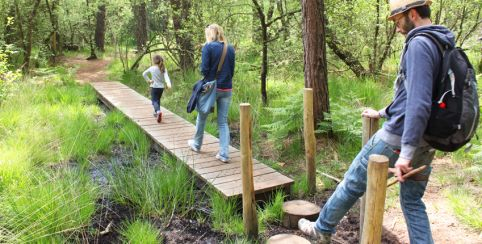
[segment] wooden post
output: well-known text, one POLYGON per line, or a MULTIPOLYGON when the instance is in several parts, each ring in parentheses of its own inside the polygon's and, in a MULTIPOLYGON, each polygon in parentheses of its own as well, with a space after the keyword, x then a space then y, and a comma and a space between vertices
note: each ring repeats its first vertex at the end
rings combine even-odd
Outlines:
POLYGON ((381 243, 382 229, 383 218, 387 184, 386 183, 388 172, 388 168, 389 160, 386 156, 373 154, 369 156, 367 179, 366 205, 371 207, 365 209, 365 213, 364 224, 361 241, 362 244, 377 244, 381 243))
MULTIPOLYGON (((364 117, 362 117, 362 148, 368 141, 377 131, 379 127, 379 119, 370 118, 364 117)), ((363 226, 365 210, 365 195, 363 195, 360 199, 360 228, 359 235, 364 232, 363 231, 363 226)), ((361 244, 361 237, 360 239, 359 238, 361 244)))
POLYGON ((253 176, 252 153, 252 147, 251 143, 252 135, 251 136, 252 130, 251 121, 250 104, 246 103, 242 103, 240 106, 240 139, 242 178, 243 193, 242 197, 243 203, 243 215, 244 233, 250 238, 257 238, 258 234, 258 227, 256 207, 255 198, 253 176))
POLYGON ((313 88, 304 88, 304 131, 305 153, 305 157, 307 173, 307 181, 308 189, 309 193, 314 193, 316 190, 316 171, 315 164, 316 142, 314 132, 313 106, 313 88))

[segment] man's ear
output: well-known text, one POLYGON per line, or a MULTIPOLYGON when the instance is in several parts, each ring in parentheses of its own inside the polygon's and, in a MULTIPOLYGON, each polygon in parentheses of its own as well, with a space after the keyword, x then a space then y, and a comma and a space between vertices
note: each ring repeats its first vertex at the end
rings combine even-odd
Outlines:
POLYGON ((409 18, 412 22, 420 19, 420 17, 418 13, 415 9, 416 8, 413 8, 409 10, 408 15, 409 18))

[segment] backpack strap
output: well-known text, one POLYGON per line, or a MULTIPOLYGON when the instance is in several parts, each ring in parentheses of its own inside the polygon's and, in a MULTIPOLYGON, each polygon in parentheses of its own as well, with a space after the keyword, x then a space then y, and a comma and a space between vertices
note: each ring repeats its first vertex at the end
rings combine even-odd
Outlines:
POLYGON ((438 74, 433 82, 432 92, 432 96, 434 96, 439 88, 442 87, 445 82, 444 70, 448 71, 448 67, 449 63, 445 61, 445 56, 446 52, 449 48, 449 46, 447 45, 442 45, 442 43, 432 34, 428 32, 422 32, 416 34, 407 41, 405 45, 406 47, 404 50, 403 56, 408 48, 409 43, 416 37, 418 36, 422 36, 426 37, 432 41, 437 47, 437 49, 439 52, 441 60, 440 61, 440 69, 438 74))
POLYGON ((414 36, 412 39, 416 37, 417 36, 424 36, 430 39, 435 43, 438 48, 438 49, 441 54, 443 59, 445 49, 446 50, 450 48, 449 47, 448 45, 442 45, 440 41, 435 37, 431 34, 427 32, 423 32, 415 35, 414 36))
POLYGON ((221 55, 219 63, 217 68, 216 77, 215 77, 217 81, 220 72, 224 63, 225 58, 227 53, 227 49, 228 45, 226 39, 223 43, 223 48, 222 55, 221 55))

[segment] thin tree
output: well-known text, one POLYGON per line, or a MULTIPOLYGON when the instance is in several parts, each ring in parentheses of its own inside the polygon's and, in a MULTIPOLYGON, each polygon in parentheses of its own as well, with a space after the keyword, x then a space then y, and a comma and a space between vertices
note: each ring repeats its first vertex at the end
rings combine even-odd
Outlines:
POLYGON ((30 60, 32 49, 32 40, 33 32, 35 21, 34 21, 40 4, 40 0, 34 0, 32 9, 28 17, 26 31, 26 33, 24 33, 22 17, 22 13, 20 11, 19 5, 17 0, 14 1, 16 16, 18 27, 19 35, 21 43, 22 48, 24 52, 24 63, 22 67, 23 72, 26 73, 30 70, 30 60))
POLYGON ((45 4, 48 11, 50 21, 52 28, 52 30, 49 36, 49 44, 48 46, 52 54, 50 60, 51 62, 56 63, 56 59, 60 50, 61 50, 61 45, 59 45, 60 41, 59 26, 58 16, 56 10, 59 5, 59 1, 57 0, 52 0, 50 3, 49 0, 45 0, 45 4))
POLYGON ((94 35, 94 31, 92 31, 93 27, 91 18, 92 18, 95 16, 93 12, 91 12, 89 0, 86 0, 87 10, 87 21, 86 25, 87 31, 87 36, 83 35, 84 40, 88 42, 90 47, 90 56, 86 59, 90 60, 97 59, 97 57, 95 53, 94 35))
POLYGON ((261 72, 260 76, 261 82, 261 92, 263 104, 266 105, 268 102, 267 89, 266 82, 267 84, 268 66, 268 49, 269 43, 279 38, 279 34, 284 31, 284 27, 277 30, 275 34, 271 36, 269 31, 271 26, 278 21, 280 21, 287 16, 291 16, 301 11, 300 9, 295 10, 288 12, 280 13, 280 16, 274 17, 275 4, 273 0, 269 1, 270 5, 266 14, 263 12, 263 7, 258 0, 252 0, 253 5, 255 10, 256 10, 259 21, 261 33, 262 57, 261 72))
POLYGON ((96 18, 95 41, 96 46, 99 50, 103 52, 105 49, 105 40, 106 12, 106 6, 103 4, 98 7, 96 18))
POLYGON ((136 41, 137 48, 137 52, 140 53, 144 50, 147 42, 148 37, 147 32, 147 15, 146 4, 143 0, 141 3, 137 3, 132 7, 133 13, 135 17, 135 24, 134 29, 136 41))
POLYGON ((170 0, 170 3, 173 10, 172 17, 173 24, 174 34, 179 51, 179 60, 181 69, 185 70, 190 69, 194 67, 194 46, 191 34, 186 30, 188 21, 189 21, 191 12, 192 4, 191 0, 170 0))

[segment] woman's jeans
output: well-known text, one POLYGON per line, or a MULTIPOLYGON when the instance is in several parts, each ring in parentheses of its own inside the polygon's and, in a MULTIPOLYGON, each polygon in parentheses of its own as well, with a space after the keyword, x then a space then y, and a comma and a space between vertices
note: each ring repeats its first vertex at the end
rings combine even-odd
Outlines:
MULTIPOLYGON (((219 155, 225 159, 229 159, 229 149, 230 135, 228 123, 228 114, 230 103, 231 103, 232 93, 231 91, 220 91, 216 91, 217 115, 217 121, 219 133, 219 141, 220 148, 219 155)), ((201 149, 206 121, 209 113, 198 113, 196 123, 196 133, 194 139, 194 145, 197 149, 201 149)))
MULTIPOLYGON (((396 147, 388 144, 383 141, 375 134, 358 154, 345 174, 343 181, 339 184, 335 191, 323 207, 316 222, 316 228, 319 232, 326 233, 334 233, 336 226, 347 212, 366 191, 368 159, 369 155, 374 154, 380 154, 389 157, 389 167, 393 167, 398 158, 400 147, 396 147)), ((412 168, 417 168, 423 165, 429 165, 425 170, 411 178, 400 184, 400 201, 402 209, 407 225, 411 244, 420 243, 433 243, 429 222, 425 206, 422 200, 431 170, 430 165, 434 156, 435 150, 428 146, 417 148, 411 164, 412 168)))
POLYGON ((162 96, 164 88, 152 88, 151 86, 151 99, 154 110, 154 113, 156 113, 160 111, 160 100, 162 96))

